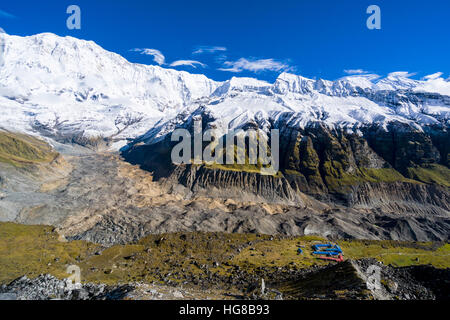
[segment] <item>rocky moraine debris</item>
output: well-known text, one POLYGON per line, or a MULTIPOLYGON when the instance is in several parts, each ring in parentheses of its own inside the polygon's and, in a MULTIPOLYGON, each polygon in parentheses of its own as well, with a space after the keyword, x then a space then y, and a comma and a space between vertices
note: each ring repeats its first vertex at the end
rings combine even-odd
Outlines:
POLYGON ((83 284, 71 284, 64 280, 60 280, 53 276, 48 274, 43 274, 34 279, 30 279, 25 276, 19 278, 6 285, 0 286, 0 300, 119 300, 125 297, 127 293, 134 289, 132 285, 112 286, 107 286, 103 284, 96 285, 91 283, 83 284))

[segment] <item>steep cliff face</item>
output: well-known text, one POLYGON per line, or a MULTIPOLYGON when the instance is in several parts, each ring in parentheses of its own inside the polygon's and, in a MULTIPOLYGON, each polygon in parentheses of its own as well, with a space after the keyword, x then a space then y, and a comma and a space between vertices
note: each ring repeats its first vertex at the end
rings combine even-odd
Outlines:
MULTIPOLYGON (((443 158, 447 158, 448 150, 446 150, 448 143, 445 143, 438 137, 447 135, 446 131, 442 128, 439 132, 435 132, 427 133, 407 125, 396 123, 390 124, 387 131, 383 131, 374 126, 367 128, 365 135, 371 147, 395 168, 404 174, 406 174, 409 167, 421 166, 436 163, 442 163, 441 158, 441 151, 443 158), (435 145, 432 141, 439 142, 435 145)), ((442 164, 446 165, 446 161, 442 164)))
POLYGON ((185 166, 177 166, 170 176, 170 182, 180 183, 196 193, 205 193, 210 196, 222 198, 236 198, 244 200, 254 200, 274 202, 280 202, 304 206, 304 201, 301 194, 295 187, 292 187, 288 180, 284 178, 250 172, 234 170, 225 170, 210 168, 204 166, 189 165, 185 166))
POLYGON ((384 212, 395 213, 442 214, 450 212, 450 196, 447 188, 437 185, 433 185, 421 184, 413 182, 390 182, 392 183, 380 182, 376 183, 364 182, 352 186, 352 190, 347 196, 348 205, 357 208, 374 208, 384 212))

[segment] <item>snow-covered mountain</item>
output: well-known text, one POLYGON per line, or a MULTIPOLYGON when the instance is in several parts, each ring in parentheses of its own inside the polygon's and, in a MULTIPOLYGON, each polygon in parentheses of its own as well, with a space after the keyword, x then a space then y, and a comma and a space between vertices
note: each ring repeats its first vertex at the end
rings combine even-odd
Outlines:
POLYGON ((75 132, 91 137, 103 136, 107 137, 119 134, 118 138, 134 137, 144 132, 153 124, 163 118, 176 115, 178 111, 197 99, 211 95, 220 84, 201 75, 196 75, 158 67, 130 63, 117 54, 104 50, 93 42, 67 37, 59 37, 53 34, 47 33, 28 37, 22 37, 0 34, 2 45, 0 73, 0 105, 2 109, 0 126, 31 131, 40 126, 52 131, 75 132))
POLYGON ((146 134, 147 142, 168 132, 200 107, 212 115, 216 127, 225 131, 230 128, 240 127, 249 122, 254 122, 264 127, 269 119, 274 122, 281 117, 291 125, 303 127, 312 121, 320 121, 329 126, 345 127, 351 130, 357 130, 359 126, 375 123, 385 127, 389 122, 396 121, 412 124, 419 129, 423 126, 433 124, 448 125, 450 120, 450 82, 438 76, 421 81, 410 79, 408 74, 401 72, 392 73, 388 77, 380 79, 372 75, 349 76, 334 81, 308 79, 297 75, 282 73, 273 84, 251 78, 233 78, 224 82, 216 82, 204 76, 153 66, 131 63, 117 54, 104 50, 93 42, 46 33, 27 37, 14 36, 0 33, 0 127, 32 133, 68 137, 75 135, 89 138, 108 137, 115 141, 114 148, 119 148, 125 141, 146 134))

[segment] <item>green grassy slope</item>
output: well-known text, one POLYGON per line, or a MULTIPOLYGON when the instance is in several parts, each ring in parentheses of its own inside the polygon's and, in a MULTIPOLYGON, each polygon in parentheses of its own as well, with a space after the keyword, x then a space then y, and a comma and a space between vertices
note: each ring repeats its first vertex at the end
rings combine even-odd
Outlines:
POLYGON ((0 162, 8 163, 20 168, 25 165, 52 161, 57 155, 47 143, 34 137, 22 134, 0 131, 0 162))

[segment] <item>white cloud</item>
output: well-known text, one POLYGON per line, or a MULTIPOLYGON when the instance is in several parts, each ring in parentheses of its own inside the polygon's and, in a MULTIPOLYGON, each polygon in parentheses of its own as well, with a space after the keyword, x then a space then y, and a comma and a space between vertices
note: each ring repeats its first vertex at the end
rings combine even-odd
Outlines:
POLYGON ((366 74, 369 72, 362 69, 347 69, 343 71, 345 72, 345 73, 350 75, 361 74, 366 74))
POLYGON ((131 50, 132 51, 136 52, 140 52, 141 54, 153 56, 153 60, 158 64, 161 65, 165 64, 165 57, 159 50, 155 49, 144 48, 142 49, 136 48, 131 50))
POLYGON ((222 71, 235 72, 241 72, 245 70, 254 72, 267 71, 285 71, 292 70, 292 67, 284 63, 277 61, 273 59, 267 59, 249 60, 245 58, 241 58, 236 61, 225 61, 223 65, 227 68, 219 68, 218 70, 222 71))
POLYGON ((443 74, 442 72, 438 72, 433 74, 428 75, 423 78, 425 80, 434 80, 440 78, 443 74))
POLYGON ((368 81, 373 81, 378 79, 382 77, 381 76, 376 74, 366 73, 364 74, 350 74, 344 77, 340 78, 341 79, 364 79, 368 81))
POLYGON ((438 93, 444 95, 450 96, 450 82, 443 79, 444 78, 437 77, 439 78, 429 79, 428 80, 423 82, 421 86, 418 87, 414 90, 419 91, 433 92, 438 93))
POLYGON ((227 49, 226 47, 218 46, 198 46, 193 53, 194 54, 211 53, 227 51, 227 49))
MULTIPOLYGON (((134 48, 136 49, 132 49, 129 51, 139 52, 144 55, 145 55, 153 56, 153 60, 158 64, 161 65, 167 65, 165 61, 165 57, 160 51, 156 49, 144 48, 134 48)), ((190 66, 194 68, 198 66, 202 67, 206 67, 206 65, 201 62, 194 60, 178 60, 169 64, 169 66, 173 67, 182 66, 190 66)))
POLYGON ((409 78, 417 74, 415 73, 411 73, 404 71, 399 71, 397 72, 393 72, 388 74, 388 77, 396 77, 409 78))
POLYGON ((172 67, 181 66, 190 66, 194 68, 196 68, 196 66, 206 67, 206 65, 198 61, 192 60, 178 60, 173 62, 169 65, 172 67))

